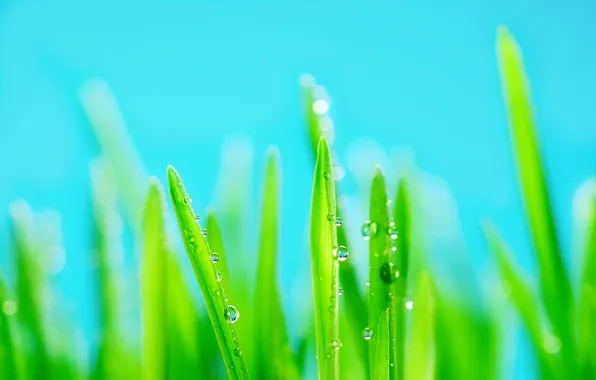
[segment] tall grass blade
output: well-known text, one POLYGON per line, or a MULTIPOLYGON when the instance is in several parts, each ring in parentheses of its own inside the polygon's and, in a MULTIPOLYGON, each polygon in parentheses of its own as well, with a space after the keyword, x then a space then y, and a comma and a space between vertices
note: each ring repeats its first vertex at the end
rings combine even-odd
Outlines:
POLYGON ((255 299, 255 314, 260 316, 254 326, 254 338, 256 378, 263 379, 278 379, 290 377, 290 371, 297 379, 298 373, 289 346, 284 316, 281 306, 277 272, 278 239, 280 204, 280 197, 279 192, 280 186, 279 151, 274 148, 269 150, 265 170, 262 203, 259 256, 258 260, 255 299))
POLYGON ((24 345, 29 348, 24 357, 27 364, 27 375, 31 379, 47 378, 51 376, 46 337, 42 319, 42 291, 45 281, 40 262, 40 257, 38 249, 32 210, 26 202, 21 200, 10 204, 10 214, 13 228, 14 246, 17 280, 16 289, 18 316, 21 323, 22 340, 24 345))
POLYGON ((570 283, 562 261, 545 176, 538 145, 535 123, 528 84, 520 50, 512 35, 505 27, 499 27, 497 39, 497 52, 504 96, 508 113, 513 150, 516 158, 518 175, 535 250, 538 258, 540 278, 540 289, 546 311, 557 339, 561 339, 561 354, 567 366, 567 376, 574 377, 574 355, 573 351, 574 337, 572 326, 574 307, 570 283))
POLYGON ((147 177, 140 159, 135 150, 126 131, 125 123, 120 113, 116 100, 109 87, 102 79, 96 78, 84 83, 79 92, 79 97, 103 152, 109 164, 113 169, 113 175, 122 198, 132 226, 135 232, 140 232, 142 219, 143 205, 143 197, 146 189, 147 177))
MULTIPOLYGON (((350 330, 346 331, 342 329, 341 334, 351 333, 354 344, 362 361, 368 373, 368 347, 361 337, 362 327, 368 324, 367 304, 361 292, 355 268, 349 260, 340 265, 339 274, 341 287, 344 291, 341 304, 345 306, 340 312, 341 320, 350 320, 347 326, 350 330)), ((325 113, 321 115, 315 112, 315 101, 330 103, 327 94, 324 88, 316 83, 315 79, 309 75, 304 75, 301 80, 306 121, 312 155, 316 160, 319 141, 324 135, 333 137, 333 123, 329 116, 325 113)), ((351 248, 345 231, 348 231, 347 221, 343 220, 342 228, 337 228, 337 235, 338 245, 343 245, 349 252, 351 248)), ((342 219, 342 214, 340 208, 336 206, 336 217, 342 219)), ((340 190, 336 186, 336 197, 340 190)), ((352 252, 352 256, 356 255, 352 252)))
POLYGON ((411 333, 407 366, 405 372, 405 379, 409 379, 430 380, 435 378, 435 352, 436 348, 435 341, 435 311, 433 286, 430 276, 427 272, 423 272, 419 278, 414 300, 415 307, 412 312, 411 333))
POLYGON ((14 342, 12 321, 8 320, 16 313, 17 305, 15 301, 10 298, 1 273, 0 274, 0 357, 0 379, 18 379, 16 356, 16 348, 14 342))
POLYGON ((374 326, 374 337, 371 338, 370 343, 374 342, 374 345, 369 346, 372 351, 373 350, 371 362, 371 379, 387 379, 391 378, 390 356, 388 354, 390 350, 389 314, 389 309, 386 309, 381 312, 378 319, 378 323, 373 325, 374 326))
POLYGON ((118 287, 119 273, 116 263, 116 255, 121 253, 120 231, 118 231, 119 217, 116 210, 116 195, 109 169, 102 159, 96 159, 90 166, 93 217, 94 221, 93 226, 94 249, 93 258, 97 265, 96 279, 97 283, 99 304, 100 338, 97 358, 91 370, 91 376, 92 380, 117 379, 124 378, 126 372, 121 370, 123 366, 122 343, 119 337, 118 323, 120 298, 118 287))
POLYGON ((332 167, 331 155, 328 144, 325 138, 320 139, 315 169, 311 211, 310 234, 310 245, 312 265, 313 288, 315 319, 316 347, 318 362, 319 379, 337 379, 339 375, 338 352, 334 346, 338 344, 339 334, 338 281, 339 263, 337 257, 338 252, 337 235, 335 220, 336 203, 334 181, 332 177, 332 167))
POLYGON ((395 199, 393 214, 394 221, 398 237, 396 247, 396 259, 395 257, 396 268, 399 274, 394 286, 394 297, 392 301, 393 305, 390 314, 390 320, 396 319, 392 322, 394 327, 393 336, 397 346, 393 352, 397 378, 403 379, 406 365, 405 358, 406 334, 407 315, 405 306, 408 290, 409 266, 412 236, 411 225, 411 208, 408 181, 404 178, 401 178, 398 184, 397 193, 395 199))
POLYGON ((583 378, 589 378, 596 377, 596 267, 596 192, 592 191, 591 197, 587 202, 589 207, 588 216, 586 223, 588 228, 584 248, 584 259, 582 279, 580 287, 580 296, 578 322, 578 344, 579 358, 581 362, 581 369, 583 378))
POLYGON ((141 268, 142 298, 142 378, 149 380, 158 380, 166 377, 166 351, 167 329, 166 320, 167 304, 166 300, 167 272, 167 254, 164 213, 165 214, 163 189, 157 178, 150 181, 145 204, 143 218, 143 225, 142 264, 141 268))
POLYGON ((512 258, 512 253, 490 220, 483 223, 484 231, 490 250, 495 257, 505 287, 526 328, 537 355, 541 373, 544 378, 548 378, 555 371, 561 370, 556 367, 552 357, 545 351, 543 342, 545 331, 545 323, 536 297, 519 270, 514 264, 512 258))
POLYGON ((369 302, 368 309, 369 327, 374 328, 379 321, 387 320, 388 326, 381 326, 388 331, 386 337, 388 344, 387 351, 383 351, 381 346, 386 343, 380 339, 373 339, 369 340, 370 363, 385 363, 374 355, 380 355, 390 358, 386 368, 371 367, 371 378, 381 378, 381 373, 387 373, 391 379, 396 379, 398 375, 398 368, 403 363, 396 363, 398 351, 397 343, 399 311, 395 308, 404 308, 403 303, 391 301, 396 298, 394 285, 400 275, 395 261, 395 257, 392 247, 392 233, 391 228, 396 229, 389 216, 387 190, 384 175, 378 167, 373 178, 370 199, 370 213, 368 222, 369 254, 369 302), (380 318, 387 311, 388 315, 384 319, 380 318), (388 364, 392 364, 391 369, 388 364))
POLYGON ((248 379, 248 372, 233 323, 238 318, 237 310, 227 302, 223 287, 218 279, 216 267, 212 261, 210 251, 206 240, 202 233, 201 229, 195 219, 195 214, 192 208, 190 198, 184 187, 180 177, 174 168, 170 166, 167 170, 170 194, 187 254, 204 298, 207 310, 217 338, 229 378, 236 379, 248 379))

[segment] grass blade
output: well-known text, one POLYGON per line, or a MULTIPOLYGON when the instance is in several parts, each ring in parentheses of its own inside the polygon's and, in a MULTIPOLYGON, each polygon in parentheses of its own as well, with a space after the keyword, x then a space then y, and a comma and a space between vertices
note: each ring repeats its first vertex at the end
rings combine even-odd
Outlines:
POLYGON ((578 348, 583 378, 590 378, 596 376, 596 327, 593 322, 596 321, 596 192, 592 191, 591 198, 587 200, 589 210, 586 222, 588 228, 586 236, 586 242, 584 246, 584 259, 582 281, 580 286, 581 296, 579 305, 578 320, 578 348))
POLYGON ((319 143, 317 160, 315 170, 311 211, 310 234, 310 242, 312 266, 314 304, 315 318, 316 348, 318 359, 319 379, 337 379, 339 375, 338 352, 333 345, 338 345, 339 333, 338 284, 338 261, 336 257, 339 248, 337 244, 337 235, 334 214, 336 209, 335 188, 331 174, 332 170, 331 154, 326 139, 322 137, 319 143))
POLYGON ((368 314, 369 322, 368 326, 372 328, 382 321, 382 315, 387 311, 386 321, 388 325, 381 328, 387 329, 387 338, 388 345, 386 353, 381 351, 379 346, 386 343, 380 339, 373 339, 369 340, 370 363, 385 363, 375 356, 381 354, 384 358, 389 357, 387 368, 380 368, 375 365, 371 367, 371 379, 384 378, 380 374, 388 373, 390 379, 396 379, 398 374, 397 366, 402 364, 397 364, 393 361, 397 359, 397 345, 398 321, 396 308, 403 308, 403 303, 391 302, 395 298, 393 285, 400 274, 394 261, 394 256, 392 248, 392 237, 390 231, 390 223, 387 190, 384 175, 378 167, 373 178, 370 200, 370 214, 368 223, 369 253, 369 297, 368 314), (394 364, 389 371, 389 363, 394 364))
POLYGON ((5 379, 18 379, 17 365, 16 360, 16 348, 14 344, 12 326, 12 321, 9 320, 16 311, 16 302, 9 298, 2 276, 0 274, 0 353, 0 378, 5 379))
POLYGON ((374 342, 375 344, 370 346, 370 350, 374 350, 371 361, 371 368, 373 372, 371 378, 374 379, 387 379, 391 378, 390 363, 390 357, 388 354, 390 350, 389 314, 389 309, 386 309, 381 312, 377 324, 372 325, 375 326, 373 331, 375 336, 371 339, 370 343, 374 342))
POLYGON ((483 225, 484 232, 491 251, 495 257, 502 278, 507 289, 511 296, 511 299, 521 318, 528 332, 531 341, 537 354, 541 372, 543 377, 547 377, 551 374, 561 369, 555 368, 555 364, 552 357, 544 350, 543 338, 544 332, 544 325, 543 318, 540 312, 539 304, 530 287, 512 261, 512 255, 509 248, 503 240, 495 227, 490 221, 486 221, 483 225))
POLYGON ((406 379, 430 380, 435 378, 435 313, 433 285, 430 277, 427 272, 423 272, 419 278, 419 283, 414 298, 414 303, 415 307, 412 313, 412 328, 409 349, 408 364, 406 368, 406 379))
POLYGON ((157 179, 152 179, 149 184, 143 216, 143 233, 141 278, 142 286, 142 325, 143 329, 142 378, 149 380, 158 380, 166 377, 166 309, 166 294, 167 256, 164 214, 164 197, 162 187, 157 179))
MULTIPOLYGON (((346 332, 342 329, 341 334, 351 333, 353 335, 351 339, 359 354, 356 358, 361 359, 368 373, 368 346, 361 336, 362 328, 368 324, 367 304, 361 292, 355 268, 349 260, 340 265, 339 273, 340 283, 344 293, 342 297, 342 305, 346 307, 340 311, 341 319, 351 321, 346 326, 351 330, 346 332)), ((309 75, 304 75, 301 80, 306 121, 312 155, 316 160, 318 146, 320 138, 324 136, 333 137, 333 122, 326 113, 320 114, 315 111, 315 102, 324 102, 329 106, 329 100, 325 89, 316 83, 315 79, 309 75)), ((344 246, 354 257, 345 231, 349 230, 344 219, 342 227, 337 229, 337 235, 338 245, 344 246)), ((336 217, 342 219, 341 210, 336 206, 336 217)), ((336 184, 336 197, 339 191, 336 184)))
POLYGON ((195 214, 190 203, 190 198, 185 189, 180 177, 174 168, 170 166, 167 170, 170 194, 186 251, 197 281, 204 298, 206 307, 219 345, 229 378, 236 379, 248 379, 248 373, 233 323, 228 322, 228 320, 235 322, 237 316, 235 308, 227 302, 221 283, 217 278, 216 268, 212 262, 211 255, 207 242, 195 218, 195 214))
POLYGON ((406 329, 407 315, 405 305, 407 293, 411 240, 411 218, 410 211, 411 207, 408 183, 404 177, 399 180, 393 213, 396 231, 400 233, 396 246, 396 267, 399 274, 394 286, 394 297, 392 301, 393 305, 391 309, 390 318, 394 327, 393 337, 396 343, 396 347, 393 353, 393 362, 395 363, 396 375, 398 379, 403 379, 406 365, 405 359, 406 329))
POLYGON ((24 342, 31 349, 25 357, 27 365, 27 373, 30 379, 46 378, 51 377, 46 338, 42 320, 41 299, 41 293, 45 282, 39 258, 33 221, 33 213, 29 205, 24 201, 16 201, 9 207, 14 231, 14 245, 17 275, 17 283, 16 290, 19 320, 24 328, 20 330, 23 334, 22 338, 24 342))
POLYGON ((542 167, 529 88, 519 47, 510 32, 504 27, 498 29, 497 50, 502 86, 508 113, 513 150, 516 158, 518 175, 535 250, 538 258, 540 278, 540 289, 546 311, 556 336, 561 339, 561 353, 567 365, 567 376, 574 377, 574 356, 573 352, 574 338, 572 327, 574 308, 570 283, 562 261, 543 167, 542 167))
POLYGON ((290 371, 298 378, 298 373, 290 350, 284 317, 281 305, 277 271, 278 234, 279 224, 278 218, 279 212, 279 189, 280 185, 279 162, 279 152, 276 148, 269 150, 265 171, 264 186, 262 200, 262 208, 259 253, 257 271, 255 299, 255 315, 260 315, 254 326, 254 338, 256 378, 263 379, 277 379, 290 377, 290 371))

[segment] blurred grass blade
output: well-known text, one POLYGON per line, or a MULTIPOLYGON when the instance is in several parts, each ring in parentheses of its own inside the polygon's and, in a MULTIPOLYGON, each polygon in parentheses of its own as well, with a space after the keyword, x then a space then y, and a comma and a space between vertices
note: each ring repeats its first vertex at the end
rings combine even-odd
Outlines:
POLYGON ((374 351, 372 355, 371 366, 372 372, 371 379, 387 379, 391 378, 390 368, 390 357, 388 354, 390 350, 389 315, 389 309, 385 309, 379 316, 378 323, 372 325, 374 326, 373 335, 369 343, 375 343, 369 347, 374 351))
POLYGON ((540 276, 540 288, 546 311, 551 322, 556 336, 561 339, 561 353, 567 364, 567 376, 573 377, 574 359, 573 349, 574 337, 572 326, 574 307, 570 283, 563 264, 555 228, 555 222, 551 208, 544 171, 542 167, 530 94, 520 50, 512 35, 505 27, 500 27, 498 31, 497 44, 497 51, 503 91, 508 113, 513 149, 516 158, 518 175, 534 245, 538 259, 540 276))
POLYGON ((395 200, 393 214, 396 231, 399 235, 396 243, 396 268, 399 274, 394 286, 394 297, 392 301, 393 306, 390 315, 390 320, 396 319, 391 323, 395 327, 394 336, 396 346, 393 359, 394 361, 398 379, 403 379, 406 365, 405 356, 407 311, 404 306, 406 302, 408 281, 409 277, 409 265, 411 241, 411 231, 410 198, 408 184, 406 178, 401 178, 399 182, 395 200))
POLYGON ((269 151, 265 170, 260 235, 260 244, 257 271, 255 301, 254 305, 255 313, 259 317, 254 326, 254 349, 256 378, 263 379, 273 379, 288 378, 292 372, 297 378, 298 373, 290 351, 284 316, 282 311, 277 278, 277 262, 279 221, 278 221, 280 197, 279 192, 280 185, 279 162, 279 151, 274 148, 269 151))
POLYGON ((398 375, 398 367, 402 366, 402 363, 396 363, 398 347, 397 338, 398 333, 397 316, 400 312, 394 309, 404 307, 402 302, 391 302, 396 298, 394 292, 394 285, 400 273, 397 269, 391 244, 392 240, 388 204, 387 190, 384 176, 380 168, 376 168, 372 183, 370 199, 370 213, 368 222, 369 254, 369 302, 368 309, 369 327, 374 329, 377 323, 382 320, 382 316, 387 310, 388 314, 385 318, 388 326, 381 326, 388 329, 385 338, 388 344, 387 351, 382 351, 379 345, 385 345, 384 341, 380 339, 371 339, 369 342, 370 362, 375 364, 371 369, 371 379, 382 378, 379 374, 387 373, 390 379, 396 379, 398 375), (377 368, 376 364, 384 362, 376 357, 379 353, 384 357, 390 357, 386 369, 377 368), (393 365, 389 369, 389 363, 393 365))
POLYGON ((147 178, 141 162, 127 134, 125 124, 115 99, 107 83, 98 77, 83 84, 79 92, 79 97, 86 112, 94 132, 108 162, 113 169, 114 178, 119 191, 123 197, 125 206, 134 231, 139 233, 141 226, 141 222, 143 207, 143 198, 146 188, 147 178))
POLYGON ((541 372, 544 377, 548 377, 548 374, 558 370, 553 367, 555 364, 552 357, 544 349, 543 339, 545 327, 538 302, 530 287, 512 261, 512 255, 508 247, 501 237, 494 225, 489 221, 483 222, 483 229, 491 251, 495 257, 501 276, 513 303, 519 314, 526 328, 537 355, 541 372))
POLYGON ((124 377, 125 372, 121 370, 123 366, 122 350, 118 327, 118 309, 120 302, 118 285, 119 277, 116 256, 122 254, 121 239, 121 223, 120 218, 116 211, 116 194, 109 168, 102 159, 96 159, 90 165, 91 188, 94 224, 93 223, 94 246, 93 260, 97 263, 97 283, 99 304, 100 340, 96 362, 93 366, 91 376, 92 380, 116 379, 124 377))
POLYGON ((312 266, 316 343, 318 362, 319 379, 337 379, 339 375, 338 352, 334 346, 338 344, 339 335, 338 284, 338 261, 336 257, 338 250, 335 217, 336 204, 334 182, 332 178, 332 166, 330 149, 325 138, 321 138, 319 143, 317 160, 315 170, 311 211, 310 234, 310 245, 312 266))
POLYGON ((33 213, 29 205, 25 201, 21 200, 10 204, 10 214, 13 226, 17 281, 16 290, 18 310, 18 316, 23 328, 21 329, 23 342, 29 349, 24 358, 27 364, 27 373, 30 379, 51 378, 46 338, 42 318, 42 291, 45 282, 40 262, 40 258, 36 240, 33 218, 33 213))
POLYGON ((580 297, 578 321, 578 348, 583 378, 589 378, 596 377, 596 267, 596 191, 593 190, 590 195, 590 199, 587 200, 588 209, 586 222, 587 228, 586 241, 584 247, 584 259, 582 279, 580 286, 580 297))
POLYGON ((212 261, 209 247, 195 218, 195 214, 190 203, 190 197, 187 193, 180 177, 171 165, 167 170, 170 194, 181 234, 189 259, 204 298, 207 310, 213 326, 226 368, 228 377, 234 379, 243 379, 248 378, 248 373, 233 323, 238 318, 237 309, 227 302, 223 287, 218 279, 216 267, 212 261))
POLYGON ((13 323, 9 320, 16 312, 17 305, 15 301, 9 298, 2 274, 0 272, 0 353, 0 379, 18 379, 18 376, 16 360, 16 349, 14 342, 12 327, 13 323))
POLYGON ((427 272, 423 272, 419 278, 419 281, 414 298, 414 307, 412 313, 411 336, 409 346, 409 353, 405 379, 431 380, 435 378, 435 312, 433 287, 430 276, 427 272))
MULTIPOLYGON (((368 373, 368 346, 361 336, 362 327, 368 324, 367 304, 362 294, 357 277, 356 271, 352 263, 348 260, 340 265, 339 274, 341 287, 344 291, 342 298, 342 303, 345 307, 340 313, 341 320, 347 319, 351 320, 347 325, 351 330, 352 338, 359 354, 358 358, 362 360, 368 373)), ((329 107, 330 101, 325 88, 317 84, 314 77, 305 73, 301 79, 304 108, 312 155, 316 160, 319 141, 322 136, 333 137, 333 123, 326 111, 321 114, 314 111, 319 108, 314 103, 329 107)), ((342 227, 337 229, 337 235, 338 245, 344 246, 354 257, 355 253, 350 251, 350 246, 345 231, 349 230, 344 219, 342 227)), ((336 207, 336 217, 342 219, 340 207, 336 207)), ((340 193, 336 186, 336 196, 340 193)), ((341 334, 345 334, 343 328, 341 334)))
POLYGON ((167 256, 164 214, 165 212, 163 190, 157 179, 152 179, 149 184, 143 216, 143 241, 141 274, 142 292, 142 328, 143 334, 142 367, 143 371, 142 378, 149 380, 158 380, 166 377, 166 316, 167 306, 166 302, 167 266, 167 256))

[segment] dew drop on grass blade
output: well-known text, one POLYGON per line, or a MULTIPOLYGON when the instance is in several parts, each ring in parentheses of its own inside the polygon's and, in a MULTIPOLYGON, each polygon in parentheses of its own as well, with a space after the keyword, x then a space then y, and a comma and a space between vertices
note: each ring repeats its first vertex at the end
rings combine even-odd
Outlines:
POLYGON ((403 363, 394 363, 397 359, 398 311, 394 309, 399 307, 403 308, 403 304, 393 301, 397 298, 395 285, 401 275, 395 261, 395 255, 392 249, 394 224, 389 217, 388 200, 385 178, 380 168, 376 168, 372 183, 370 198, 369 222, 372 229, 369 238, 369 291, 368 328, 376 328, 377 323, 387 322, 387 326, 380 326, 388 332, 384 338, 387 339, 387 351, 385 351, 385 342, 377 338, 369 341, 370 362, 376 364, 371 369, 371 378, 384 378, 381 374, 387 374, 390 379, 397 379, 399 366, 403 363), (378 368, 379 363, 387 368, 378 368), (379 354, 383 356, 383 360, 377 357, 379 354), (386 311, 386 317, 381 318, 386 311))
POLYGON ((555 333, 561 339, 561 356, 565 359, 567 376, 574 377, 574 356, 573 352, 574 334, 572 327, 574 308, 570 283, 562 261, 545 175, 540 155, 531 97, 520 50, 511 33, 504 27, 499 27, 497 34, 497 52, 503 92, 508 115, 513 149, 516 160, 518 176, 535 250, 538 258, 540 278, 540 289, 546 311, 555 333))
POLYGON ((315 168, 311 210, 310 233, 310 243, 315 319, 316 349, 318 360, 319 379, 337 379, 339 375, 338 352, 331 343, 339 339, 338 280, 339 261, 334 257, 334 252, 338 247, 335 220, 327 216, 336 210, 335 189, 331 173, 332 167, 331 154, 326 139, 321 137, 318 148, 318 153, 315 168))
POLYGON ((411 333, 408 352, 408 362, 405 371, 405 379, 409 379, 430 380, 434 379, 435 367, 435 320, 434 297, 433 285, 430 276, 427 272, 423 272, 419 277, 417 287, 414 298, 414 307, 412 311, 411 333))
POLYGON ((280 293, 278 285, 278 242, 280 198, 280 172, 279 153, 276 148, 271 148, 268 153, 264 176, 264 184, 262 196, 260 239, 256 283, 255 290, 254 315, 259 317, 254 321, 255 377, 261 379, 295 378, 299 377, 294 358, 290 350, 283 311, 281 306, 280 293))
MULTIPOLYGON (((361 340, 361 326, 368 324, 367 305, 361 291, 355 268, 352 261, 348 260, 340 265, 339 274, 341 286, 344 291, 342 298, 342 304, 346 307, 340 311, 340 319, 351 321, 339 332, 343 336, 348 333, 352 334, 351 339, 356 350, 342 350, 339 354, 345 358, 342 367, 349 367, 351 371, 360 359, 362 360, 366 371, 368 371, 368 346, 361 340), (349 356, 351 352, 358 353, 358 356, 349 356)), ((317 84, 315 78, 305 73, 301 79, 304 107, 312 154, 316 160, 319 141, 325 135, 333 135, 333 122, 327 113, 322 115, 315 112, 315 103, 323 101, 329 102, 326 90, 321 86, 317 84)), ((337 228, 337 236, 338 244, 345 247, 350 251, 351 247, 345 232, 349 230, 346 221, 342 217, 340 208, 336 204, 335 217, 342 220, 342 227, 337 228)), ((336 185, 336 197, 340 192, 336 185)))
POLYGON ((195 218, 195 213, 188 201, 189 197, 179 175, 174 168, 170 166, 167 171, 170 194, 179 227, 189 260, 202 293, 209 316, 212 323, 223 358, 228 376, 233 379, 248 379, 248 372, 235 329, 234 324, 238 317, 238 312, 232 304, 227 301, 222 284, 217 280, 216 269, 213 264, 209 247, 200 227, 195 218))
POLYGON ((163 379, 166 375, 166 334, 167 330, 166 319, 167 307, 166 303, 167 279, 167 256, 164 214, 165 213, 163 189, 157 179, 151 179, 147 193, 143 216, 142 231, 143 238, 142 249, 141 285, 142 293, 142 361, 143 379, 152 380, 163 379))

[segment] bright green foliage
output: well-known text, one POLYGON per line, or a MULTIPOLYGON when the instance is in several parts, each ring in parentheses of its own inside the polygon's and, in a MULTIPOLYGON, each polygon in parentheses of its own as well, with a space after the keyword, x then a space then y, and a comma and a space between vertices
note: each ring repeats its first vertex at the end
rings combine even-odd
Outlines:
POLYGON ((339 375, 338 351, 334 345, 339 344, 339 314, 338 293, 339 287, 338 280, 339 270, 337 234, 335 220, 336 203, 334 182, 332 178, 332 165, 330 149, 324 137, 320 139, 315 170, 311 210, 310 237, 315 318, 316 350, 318 358, 319 372, 319 379, 336 379, 339 375))
POLYGON ((413 310, 411 334, 410 343, 408 348, 409 352, 408 360, 406 370, 406 379, 412 379, 429 380, 435 378, 435 352, 436 348, 435 339, 435 320, 436 316, 433 284, 429 275, 426 271, 420 276, 417 290, 414 299, 415 308, 413 310))
POLYGON ((504 26, 498 29, 497 44, 497 51, 502 84, 509 120, 513 150, 516 158, 519 180, 525 205, 525 209, 539 265, 540 281, 540 293, 555 336, 561 343, 560 354, 565 364, 566 375, 573 378, 575 365, 573 322, 575 308, 569 279, 563 264, 547 189, 547 185, 536 136, 536 129, 529 89, 520 51, 513 37, 504 26))
POLYGON ((168 179, 170 194, 188 257, 204 298, 207 310, 212 323, 223 358, 228 376, 233 379, 243 379, 248 378, 248 372, 233 324, 236 320, 235 309, 227 300, 221 283, 218 279, 216 266, 211 259, 211 253, 206 240, 195 218, 195 214, 192 208, 191 199, 185 189, 180 177, 173 167, 168 167, 168 179))
POLYGON ((143 221, 143 249, 141 282, 142 280, 142 322, 143 330, 142 375, 143 379, 152 380, 163 379, 166 374, 166 320, 167 304, 166 300, 167 290, 167 270, 163 269, 167 267, 168 250, 166 246, 164 207, 165 203, 162 188, 157 180, 153 180, 150 184, 146 200, 143 221))
POLYGON ((15 356, 16 352, 14 344, 14 338, 11 330, 14 328, 10 320, 12 313, 5 313, 7 308, 12 305, 16 305, 15 301, 10 298, 7 292, 1 272, 0 275, 0 352, 2 353, 0 356, 0 378, 5 379, 16 379, 18 374, 16 360, 15 356))

